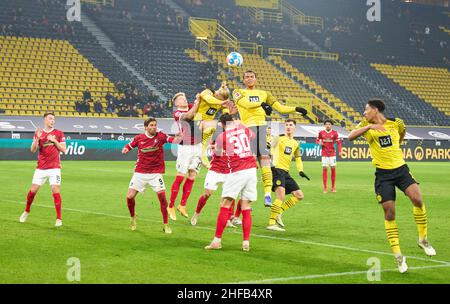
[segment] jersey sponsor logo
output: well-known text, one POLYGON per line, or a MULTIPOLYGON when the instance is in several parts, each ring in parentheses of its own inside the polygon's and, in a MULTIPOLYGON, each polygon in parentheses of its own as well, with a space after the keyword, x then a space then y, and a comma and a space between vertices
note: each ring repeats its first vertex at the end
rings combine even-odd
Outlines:
POLYGON ((259 96, 249 96, 249 101, 252 102, 259 102, 260 100, 259 101, 259 96))
POLYGON ((49 146, 56 145, 52 142, 45 142, 44 144, 43 142, 43 147, 48 147, 49 146))
POLYGON ((153 152, 159 150, 159 147, 149 147, 147 148, 142 148, 140 151, 143 153, 153 152))
POLYGON ((290 147, 285 147, 284 152, 284 154, 289 155, 292 153, 292 148, 290 147))
POLYGON ((379 142, 381 147, 384 148, 392 146, 392 140, 390 135, 386 135, 388 136, 380 136, 379 138, 379 142))
POLYGON ((209 108, 206 112, 207 115, 214 115, 215 114, 217 110, 213 108, 209 108))

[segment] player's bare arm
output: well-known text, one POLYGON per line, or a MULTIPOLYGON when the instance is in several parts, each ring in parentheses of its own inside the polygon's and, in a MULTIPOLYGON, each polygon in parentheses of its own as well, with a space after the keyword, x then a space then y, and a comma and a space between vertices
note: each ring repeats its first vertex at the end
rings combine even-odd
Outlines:
POLYGON ((42 130, 39 128, 37 128, 33 138, 32 144, 30 149, 32 153, 35 153, 37 151, 39 139, 40 138, 42 134, 42 130))
POLYGON ((47 136, 47 139, 52 142, 55 146, 60 152, 65 153, 66 151, 66 144, 65 142, 59 143, 54 134, 53 136, 52 134, 47 136))
POLYGON ((193 119, 198 111, 200 103, 200 94, 196 94, 196 99, 193 106, 189 111, 185 113, 180 116, 180 120, 187 121, 189 121, 193 119))

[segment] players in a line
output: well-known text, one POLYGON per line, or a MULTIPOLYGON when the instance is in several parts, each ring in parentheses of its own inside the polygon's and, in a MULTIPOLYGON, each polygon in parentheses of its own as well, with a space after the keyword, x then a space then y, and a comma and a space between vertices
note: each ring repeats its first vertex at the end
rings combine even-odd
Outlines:
POLYGON ((375 188, 376 198, 383 208, 385 217, 385 228, 388 240, 396 259, 399 271, 403 273, 407 271, 408 267, 406 263, 406 259, 402 254, 399 242, 399 232, 395 217, 396 187, 400 189, 411 201, 413 205, 413 213, 418 231, 418 246, 424 250, 427 255, 434 256, 436 252, 427 239, 427 213, 422 197, 421 191, 418 184, 414 178, 405 162, 400 146, 406 134, 406 129, 403 121, 398 118, 386 118, 384 114, 385 106, 384 101, 375 99, 369 100, 365 108, 364 117, 363 121, 347 136, 351 142, 360 136, 364 136, 368 142, 371 153, 373 157, 372 164, 376 167, 375 180, 375 188))
POLYGON ((254 140, 254 135, 251 130, 233 120, 231 114, 224 114, 220 116, 220 121, 225 131, 218 136, 214 153, 216 153, 222 157, 225 157, 229 171, 226 175, 225 180, 223 185, 221 207, 217 220, 215 236, 212 242, 204 249, 219 249, 223 246, 221 242, 223 232, 229 218, 229 209, 232 203, 240 194, 241 201, 243 237, 242 250, 249 251, 250 247, 249 240, 252 222, 251 213, 251 202, 257 200, 257 189, 256 160, 251 149, 251 140, 254 140))
POLYGON ((265 194, 264 201, 265 206, 270 207, 272 204, 271 194, 272 188, 272 175, 270 161, 270 157, 266 142, 266 115, 270 115, 273 108, 281 113, 291 113, 298 112, 303 115, 307 115, 307 110, 301 107, 293 107, 283 105, 275 99, 271 93, 263 90, 256 89, 257 79, 256 73, 251 70, 244 72, 243 79, 246 89, 235 89, 232 95, 239 112, 243 124, 251 129, 256 136, 256 140, 252 146, 252 151, 257 155, 261 169, 263 185, 265 194))
POLYGON ((285 231, 283 222, 281 216, 286 210, 293 207, 296 203, 304 198, 304 194, 300 189, 296 181, 289 175, 289 171, 293 157, 295 157, 296 165, 298 172, 301 177, 309 179, 303 171, 303 165, 300 153, 300 145, 294 138, 296 123, 294 119, 287 119, 285 122, 285 134, 273 137, 271 144, 272 163, 273 185, 273 190, 276 194, 276 198, 271 208, 271 213, 267 229, 277 231, 285 231), (293 194, 289 199, 285 200, 286 194, 293 194))
POLYGON ((340 157, 341 155, 342 147, 342 143, 339 137, 338 132, 332 129, 333 124, 331 120, 325 120, 324 124, 325 130, 320 131, 316 140, 317 144, 321 145, 322 149, 322 163, 323 173, 322 171, 324 193, 328 192, 327 184, 328 176, 328 167, 332 168, 331 169, 331 180, 332 186, 331 191, 336 192, 335 184, 336 178, 336 158, 335 143, 337 143, 338 151, 340 157))
POLYGON ((44 128, 42 129, 38 128, 34 135, 31 147, 31 152, 34 153, 38 150, 38 163, 32 180, 32 184, 27 196, 26 206, 24 211, 20 217, 19 221, 23 223, 27 220, 33 200, 40 187, 48 180, 51 187, 56 213, 56 221, 55 226, 58 227, 62 226, 61 211, 61 206, 62 202, 60 193, 61 177, 61 170, 60 153, 66 153, 66 148, 65 137, 63 132, 54 128, 55 122, 55 115, 52 113, 46 113, 44 116, 44 128))
POLYGON ((138 148, 138 157, 133 176, 130 182, 126 199, 131 218, 131 230, 136 230, 135 198, 138 192, 143 193, 148 186, 151 187, 158 197, 164 225, 162 230, 168 234, 172 233, 168 223, 168 214, 167 209, 168 205, 165 190, 165 184, 163 178, 165 172, 164 151, 163 147, 165 143, 170 143, 174 142, 175 138, 167 135, 165 133, 157 131, 157 122, 155 118, 150 117, 144 121, 145 132, 134 137, 133 141, 126 145, 122 150, 122 154, 126 154, 134 148, 138 148))
POLYGON ((176 209, 185 217, 189 217, 186 208, 186 204, 192 190, 195 179, 200 170, 202 163, 201 159, 202 153, 202 133, 200 129, 201 120, 196 118, 197 113, 200 105, 200 95, 197 95, 194 104, 189 104, 184 93, 181 92, 174 95, 172 101, 176 109, 173 116, 182 135, 182 141, 178 147, 178 154, 176 162, 176 166, 177 174, 171 189, 170 204, 168 208, 169 215, 172 220, 176 220, 175 208, 174 207, 179 191, 180 187, 183 182, 186 175, 188 175, 184 183, 182 196, 180 204, 176 209))

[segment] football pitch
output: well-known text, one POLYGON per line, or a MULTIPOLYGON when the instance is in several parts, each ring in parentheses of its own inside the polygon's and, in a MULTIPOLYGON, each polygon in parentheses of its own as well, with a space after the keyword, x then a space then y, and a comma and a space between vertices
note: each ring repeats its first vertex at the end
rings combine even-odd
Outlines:
MULTIPOLYGON (((361 283, 450 283, 450 271, 450 163, 409 163, 412 173, 420 183, 428 213, 429 227, 429 239, 438 254, 430 259, 416 246, 417 230, 412 213, 412 205, 401 192, 397 191, 397 220, 402 251, 407 257, 409 269, 406 274, 399 274, 385 235, 383 213, 376 202, 373 187, 375 170, 369 162, 337 163, 337 193, 322 194, 321 166, 319 162, 305 162, 305 171, 312 181, 301 179, 292 167, 291 173, 299 183, 306 198, 284 214, 283 218, 287 232, 278 232, 266 230, 270 210, 262 204, 262 186, 259 182, 259 201, 253 204, 253 223, 250 252, 241 251, 242 228, 226 228, 222 242, 223 250, 209 251, 203 249, 213 238, 219 206, 220 188, 208 201, 195 228, 177 212, 177 222, 170 222, 174 234, 167 235, 162 232, 162 220, 156 195, 149 188, 144 195, 138 195, 136 205, 138 224, 136 231, 131 231, 125 196, 134 167, 134 162, 64 161, 62 173, 63 228, 54 228, 55 213, 48 183, 42 187, 35 199, 27 222, 21 225, 18 220, 23 209, 35 166, 35 161, 1 161, 0 166, 0 283, 71 283, 66 276, 70 267, 69 258, 78 258, 80 263, 80 283, 361 283), (369 281, 367 271, 379 262, 381 268, 380 281, 369 281)), ((202 169, 188 202, 187 209, 191 217, 202 192, 206 170, 202 169)), ((165 180, 168 199, 175 174, 175 162, 167 162, 165 180)))

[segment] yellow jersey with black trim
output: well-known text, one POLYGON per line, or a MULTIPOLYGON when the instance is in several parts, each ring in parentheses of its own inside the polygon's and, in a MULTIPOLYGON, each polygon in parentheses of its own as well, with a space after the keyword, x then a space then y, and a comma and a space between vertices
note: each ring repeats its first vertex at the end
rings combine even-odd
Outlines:
POLYGON ((251 89, 235 89, 233 92, 233 98, 238 109, 241 120, 243 124, 247 127, 257 126, 261 126, 266 125, 266 114, 264 110, 261 106, 261 102, 265 102, 271 106, 276 100, 271 93, 263 90, 251 89))
POLYGON ((266 139, 267 147, 269 150, 269 152, 271 148, 271 144, 273 137, 271 134, 267 133, 266 135, 266 139))
MULTIPOLYGON (((372 163, 376 168, 385 169, 395 169, 405 164, 404 156, 400 147, 400 140, 401 136, 406 130, 403 120, 397 118, 393 119, 387 119, 383 126, 386 131, 370 130, 363 134, 369 144, 369 147, 373 158, 372 163)), ((360 128, 370 124, 366 119, 363 119, 356 128, 360 128)))
POLYGON ((204 89, 200 94, 200 103, 199 107, 198 112, 201 116, 201 119, 205 121, 209 121, 214 119, 217 113, 222 109, 222 105, 223 101, 216 98, 213 91, 209 89, 204 89))
MULTIPOLYGON (((272 158, 272 164, 275 168, 285 170, 283 171, 289 172, 291 165, 292 160, 295 155, 296 160, 300 160, 300 146, 297 140, 281 134, 278 138, 274 138, 273 145, 271 150, 272 158)), ((299 171, 301 171, 304 169, 302 167, 298 167, 299 171)))

